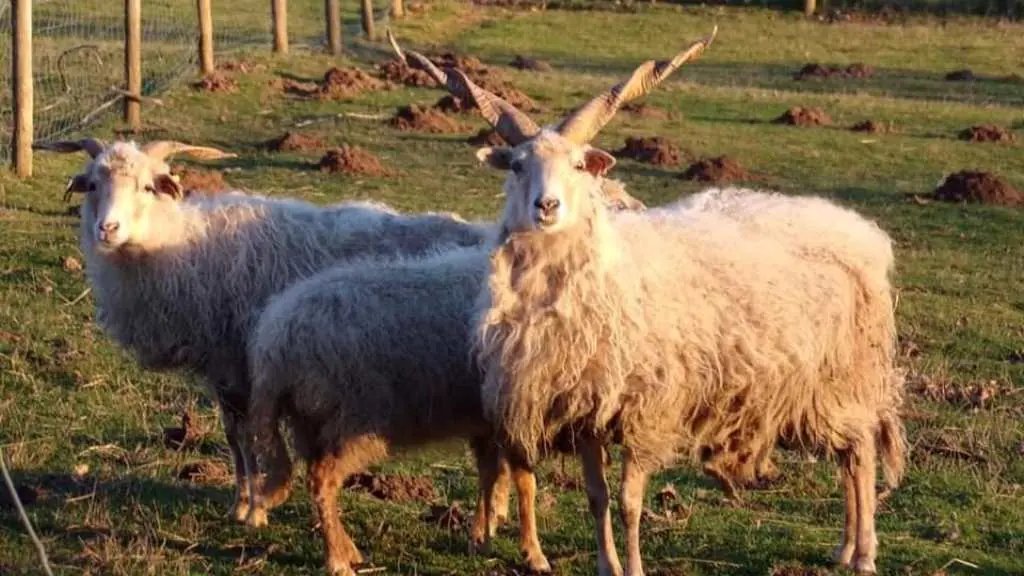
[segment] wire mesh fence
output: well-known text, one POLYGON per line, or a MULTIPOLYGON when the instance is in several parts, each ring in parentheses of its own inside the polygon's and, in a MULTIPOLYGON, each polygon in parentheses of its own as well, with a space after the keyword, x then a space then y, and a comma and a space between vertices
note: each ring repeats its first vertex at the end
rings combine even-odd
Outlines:
MULTIPOLYGON (((39 140, 52 139, 77 132, 94 121, 120 111, 122 94, 117 91, 124 90, 125 2, 114 0, 34 0, 32 37, 34 97, 34 139, 39 140)), ((153 95, 197 69, 198 20, 196 0, 145 0, 142 4, 142 95, 153 95)), ((217 0, 213 5, 214 50, 219 56, 254 46, 271 49, 270 3, 265 0, 217 0)), ((10 160, 13 126, 12 77, 12 0, 0 0, 0 96, 0 162, 6 163, 10 160)), ((290 2, 287 25, 293 48, 316 47, 324 43, 324 10, 322 1, 290 2)), ((358 28, 350 25, 345 30, 346 35, 356 33, 358 28)))

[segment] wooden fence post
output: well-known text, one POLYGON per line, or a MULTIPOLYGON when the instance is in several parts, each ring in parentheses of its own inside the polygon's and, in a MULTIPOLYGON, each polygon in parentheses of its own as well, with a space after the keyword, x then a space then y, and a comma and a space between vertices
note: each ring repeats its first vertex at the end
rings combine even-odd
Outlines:
POLYGON ((133 131, 139 130, 141 126, 142 66, 141 57, 142 40, 141 17, 141 0, 125 0, 125 63, 126 91, 131 95, 124 98, 124 119, 133 131))
POLYGON ((804 12, 805 16, 810 16, 814 14, 816 9, 816 0, 804 0, 804 12))
POLYGON ((32 0, 13 0, 14 24, 12 31, 12 61, 14 122, 12 155, 16 176, 23 178, 32 177, 33 165, 32 145, 33 139, 33 103, 32 30, 32 0))
POLYGON ((273 52, 283 54, 288 53, 287 9, 287 0, 272 0, 273 40, 273 52))
POLYGON ((403 0, 391 0, 391 17, 396 18, 403 18, 405 14, 404 8, 404 4, 403 0))
POLYGON ((361 16, 362 28, 367 38, 372 41, 375 37, 374 30, 374 17, 372 0, 361 0, 361 16))
POLYGON ((331 55, 340 55, 342 51, 341 38, 341 29, 340 0, 325 0, 325 13, 327 32, 328 47, 331 55))
POLYGON ((197 0, 197 8, 199 28, 199 46, 201 71, 204 76, 214 72, 213 35, 213 26, 212 19, 211 0, 197 0))

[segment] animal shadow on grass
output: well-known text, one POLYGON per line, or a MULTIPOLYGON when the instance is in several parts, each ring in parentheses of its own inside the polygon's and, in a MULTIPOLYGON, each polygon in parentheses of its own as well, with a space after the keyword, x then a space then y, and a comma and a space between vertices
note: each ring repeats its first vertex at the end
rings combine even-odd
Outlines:
MULTIPOLYGON (((12 475, 18 494, 40 538, 55 543, 48 545, 54 561, 65 562, 63 556, 76 550, 93 547, 113 539, 115 549, 130 550, 137 547, 149 537, 150 518, 173 519, 185 514, 200 516, 200 521, 215 528, 231 525, 220 513, 230 501, 234 488, 169 482, 146 478, 76 477, 69 473, 44 473, 13 470, 12 475), (75 505, 88 510, 85 521, 76 514, 75 505), (187 510, 181 503, 189 503, 187 510)), ((239 565, 270 556, 277 565, 309 566, 309 559, 302 555, 285 553, 256 535, 248 535, 243 543, 231 542, 220 544, 212 538, 206 541, 190 541, 186 538, 165 538, 150 544, 175 550, 183 554, 197 554, 219 564, 239 565)), ((24 527, 5 489, 0 502, 0 529, 23 535, 24 527)), ((201 538, 210 529, 206 526, 196 538, 201 538)))

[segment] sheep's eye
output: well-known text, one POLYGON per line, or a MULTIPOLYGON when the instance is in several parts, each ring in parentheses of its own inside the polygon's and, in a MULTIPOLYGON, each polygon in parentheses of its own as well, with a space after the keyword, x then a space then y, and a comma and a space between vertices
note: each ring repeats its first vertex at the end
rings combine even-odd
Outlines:
POLYGON ((147 184, 144 189, 147 193, 151 193, 155 195, 156 191, 155 187, 151 184, 147 184))
POLYGON ((522 169, 522 162, 519 160, 515 160, 510 163, 510 169, 515 173, 520 173, 522 169))
POLYGON ((586 167, 585 162, 581 160, 581 161, 577 162, 575 166, 575 169, 579 171, 584 171, 586 167))

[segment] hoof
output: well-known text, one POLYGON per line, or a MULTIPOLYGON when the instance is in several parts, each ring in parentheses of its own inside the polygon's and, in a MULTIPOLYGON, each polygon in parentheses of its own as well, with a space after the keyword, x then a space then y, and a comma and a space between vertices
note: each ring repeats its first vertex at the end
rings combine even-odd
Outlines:
POLYGON ((862 556, 857 558, 853 566, 854 571, 859 574, 875 574, 876 570, 875 559, 866 556, 862 556))
POLYGON ((246 523, 250 510, 248 502, 236 501, 229 511, 228 516, 232 519, 240 523, 246 523))
POLYGON ((339 563, 335 564, 331 564, 327 566, 327 573, 333 576, 356 576, 356 573, 348 563, 339 563))
POLYGON ((548 574, 552 572, 551 564, 543 554, 538 555, 533 557, 528 557, 527 564, 531 572, 535 574, 548 574))
POLYGON ((267 511, 262 508, 251 508, 245 519, 245 524, 252 528, 260 528, 264 527, 268 524, 267 511))
POLYGON ((832 559, 838 566, 851 567, 852 558, 854 553, 854 545, 840 545, 835 548, 832 555, 832 559))

